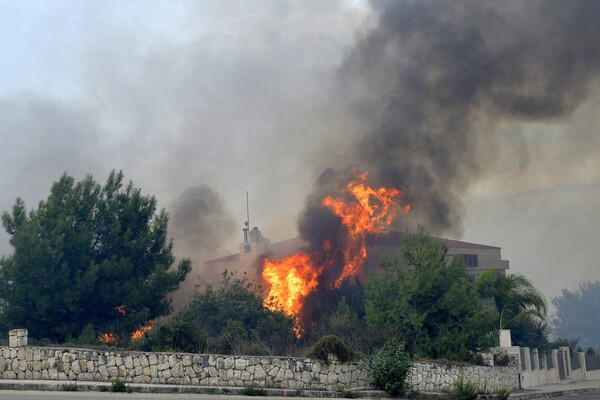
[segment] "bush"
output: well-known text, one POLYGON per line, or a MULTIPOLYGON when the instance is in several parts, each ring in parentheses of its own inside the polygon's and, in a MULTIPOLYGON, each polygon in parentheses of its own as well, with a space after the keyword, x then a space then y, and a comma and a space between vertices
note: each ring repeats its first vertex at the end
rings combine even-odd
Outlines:
POLYGON ((472 400, 476 399, 481 392, 479 387, 476 383, 469 381, 465 381, 462 377, 454 383, 454 388, 449 392, 456 398, 462 400, 472 400))
POLYGON ((112 382, 111 391, 114 392, 126 392, 127 390, 127 388, 124 382, 119 380, 112 382))
POLYGON ((505 387, 501 387, 496 390, 496 395, 498 399, 499 400, 507 400, 509 397, 511 393, 511 391, 509 388, 505 387))
POLYGON ((363 362, 363 367, 367 369, 371 384, 377 389, 386 391, 390 395, 404 394, 409 387, 408 378, 410 374, 410 368, 412 363, 409 354, 405 351, 404 343, 399 340, 394 338, 386 342, 381 349, 363 362))
POLYGON ((326 364, 330 363, 329 354, 334 355, 339 361, 346 362, 355 359, 355 352, 347 346, 340 338, 334 335, 328 335, 322 337, 308 350, 307 355, 308 358, 317 359, 322 361, 326 364))
POLYGON ((107 386, 101 385, 99 387, 98 385, 98 390, 101 392, 106 392, 108 390, 107 386))
POLYGON ((250 396, 266 396, 266 390, 262 388, 259 388, 254 385, 250 385, 245 387, 242 393, 243 395, 250 396))
POLYGON ((74 383, 70 384, 63 384, 62 386, 62 390, 65 391, 77 391, 78 389, 77 385, 74 383))

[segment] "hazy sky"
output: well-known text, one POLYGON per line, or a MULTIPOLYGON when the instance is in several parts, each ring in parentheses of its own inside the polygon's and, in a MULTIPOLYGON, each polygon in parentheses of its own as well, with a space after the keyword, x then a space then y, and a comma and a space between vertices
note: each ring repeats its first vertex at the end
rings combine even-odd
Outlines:
MULTIPOLYGON (((170 211, 179 254, 200 258, 224 255, 237 248, 245 218, 245 191, 250 191, 250 221, 274 242, 296 236, 296 221, 316 178, 325 168, 351 165, 355 156, 363 163, 379 158, 376 145, 361 153, 369 138, 385 138, 373 128, 372 120, 386 115, 379 103, 385 97, 388 108, 398 96, 412 108, 424 104, 437 115, 448 108, 440 95, 432 107, 426 91, 403 83, 392 96, 383 77, 394 76, 387 67, 423 56, 430 76, 448 76, 437 56, 438 46, 420 42, 439 22, 455 33, 460 26, 477 33, 468 7, 472 2, 422 2, 428 7, 453 7, 453 11, 410 10, 429 19, 404 19, 408 9, 393 10, 393 2, 336 0, 158 1, 0 0, 0 210, 9 210, 16 197, 22 197, 31 208, 48 195, 50 184, 66 172, 80 179, 90 172, 101 183, 112 169, 122 169, 126 177, 170 211), (398 44, 385 35, 410 23, 420 24, 409 39, 398 44), (388 43, 370 66, 371 45, 378 40, 388 43), (404 13, 386 25, 377 18, 395 13, 404 13)), ((557 68, 537 82, 538 66, 526 71, 522 82, 485 84, 493 89, 478 95, 476 107, 468 103, 469 122, 447 117, 418 127, 436 130, 436 123, 456 122, 456 129, 470 132, 457 143, 465 146, 464 154, 454 148, 450 165, 462 158, 465 162, 442 182, 439 174, 418 189, 417 199, 426 200, 428 188, 440 197, 439 185, 449 192, 452 208, 448 237, 502 247, 503 258, 510 260, 510 271, 525 274, 550 297, 587 280, 600 280, 600 140, 599 91, 595 56, 561 72, 562 66, 546 56, 555 50, 550 46, 539 59, 557 68), (538 99, 563 93, 561 112, 516 117, 498 103, 530 82, 544 86, 530 89, 538 99), (577 77, 564 84, 559 76, 577 77)), ((480 35, 487 51, 495 56, 524 42, 523 51, 508 54, 511 67, 539 41, 551 38, 571 52, 571 60, 594 44, 582 39, 594 33, 564 29, 561 38, 544 24, 556 26, 551 20, 526 21, 534 12, 511 1, 508 10, 482 9, 497 25, 480 35), (492 15, 509 16, 519 29, 505 28, 492 15)), ((500 74, 497 69, 465 59, 472 73, 500 74)), ((0 234, 0 253, 9 254, 8 235, 0 234)), ((600 25, 597 9, 585 12, 594 25, 600 25)), ((456 136, 444 131, 435 141, 456 136)), ((441 92, 446 84, 427 86, 441 92)))

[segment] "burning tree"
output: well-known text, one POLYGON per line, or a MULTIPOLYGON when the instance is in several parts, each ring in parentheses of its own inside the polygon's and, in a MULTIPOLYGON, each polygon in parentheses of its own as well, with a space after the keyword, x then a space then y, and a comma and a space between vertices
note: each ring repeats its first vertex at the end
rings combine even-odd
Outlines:
POLYGON ((37 209, 27 212, 23 201, 18 198, 11 213, 6 212, 1 216, 4 227, 11 237, 10 242, 14 249, 13 254, 0 260, 0 297, 3 301, 1 317, 6 326, 23 326, 28 328, 32 336, 60 341, 79 336, 85 326, 91 325, 99 338, 109 342, 128 341, 132 334, 139 330, 149 329, 154 319, 169 312, 169 303, 165 296, 177 287, 190 269, 190 260, 183 260, 173 269, 172 242, 166 240, 168 217, 165 211, 157 211, 155 198, 143 195, 132 183, 124 187, 122 172, 113 171, 104 186, 98 185, 90 175, 80 182, 65 174, 52 187, 48 199, 40 203, 37 209))
POLYGON ((308 296, 319 290, 339 289, 343 282, 348 281, 358 276, 368 256, 367 236, 384 233, 389 225, 400 213, 410 210, 410 205, 400 206, 402 194, 399 189, 388 187, 375 188, 367 184, 367 173, 359 173, 350 169, 344 176, 344 183, 336 185, 331 193, 321 197, 317 208, 329 215, 333 228, 325 230, 326 234, 313 241, 312 249, 304 253, 293 254, 282 259, 265 259, 261 276, 268 290, 264 303, 273 310, 280 310, 297 320, 297 334, 301 334, 300 320, 305 313, 303 309, 308 296))

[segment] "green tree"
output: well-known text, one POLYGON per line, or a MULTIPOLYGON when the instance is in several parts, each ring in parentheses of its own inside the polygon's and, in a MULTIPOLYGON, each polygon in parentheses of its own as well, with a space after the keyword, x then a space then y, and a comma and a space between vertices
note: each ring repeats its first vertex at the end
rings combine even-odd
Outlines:
POLYGON ((447 255, 447 247, 443 242, 429 238, 421 228, 417 234, 409 236, 402 248, 403 262, 394 264, 384 263, 382 272, 371 277, 367 288, 366 319, 373 328, 387 333, 388 337, 399 337, 411 353, 420 356, 466 360, 471 359, 476 351, 486 348, 490 345, 493 317, 491 313, 480 305, 473 279, 469 276, 463 263, 457 258, 450 259, 447 255))
POLYGON ((3 213, 2 222, 14 250, 11 255, 0 259, 0 297, 3 302, 1 318, 8 327, 27 327, 33 337, 62 341, 79 336, 88 324, 97 333, 112 333, 126 341, 130 334, 147 321, 169 313, 170 307, 166 295, 177 287, 190 269, 190 260, 181 260, 176 268, 170 269, 175 261, 172 251, 173 243, 167 240, 168 214, 163 210, 157 211, 156 198, 143 195, 131 182, 124 187, 122 172, 112 171, 104 186, 97 184, 90 175, 78 183, 65 173, 53 186, 47 200, 40 202, 37 208, 27 212, 23 200, 17 199, 11 213, 3 213))
POLYGON ((572 291, 567 289, 562 289, 562 295, 552 299, 552 303, 555 308, 555 312, 552 318, 553 332, 560 337, 574 339, 578 338, 581 345, 585 346, 600 347, 600 281, 582 283, 577 290, 572 291))
POLYGON ((544 348, 548 347, 548 327, 545 320, 547 307, 545 298, 542 293, 538 291, 528 279, 522 275, 516 274, 505 275, 497 270, 486 270, 481 273, 476 282, 476 287, 482 298, 490 302, 497 313, 497 325, 499 329, 511 329, 512 344, 527 347, 544 348))
POLYGON ((168 324, 182 320, 187 321, 206 336, 206 351, 221 354, 243 354, 258 355, 289 354, 296 342, 294 330, 294 321, 283 313, 271 310, 265 307, 260 293, 261 288, 248 281, 245 276, 237 279, 234 274, 225 271, 222 285, 217 288, 208 287, 204 292, 195 294, 190 303, 173 316, 173 321, 168 324))

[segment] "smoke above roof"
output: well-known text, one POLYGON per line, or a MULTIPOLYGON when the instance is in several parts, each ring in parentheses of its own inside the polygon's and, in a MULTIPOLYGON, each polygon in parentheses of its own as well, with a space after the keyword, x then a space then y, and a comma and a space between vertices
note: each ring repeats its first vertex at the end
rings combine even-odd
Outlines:
MULTIPOLYGON (((406 193, 405 201, 413 206, 413 213, 402 221, 405 228, 421 224, 432 233, 461 235, 463 214, 462 195, 497 159, 498 143, 508 140, 521 142, 518 132, 508 139, 500 128, 504 124, 563 119, 572 114, 587 97, 592 81, 597 78, 600 67, 600 2, 528 1, 411 1, 376 0, 371 3, 379 15, 376 26, 360 38, 339 69, 338 78, 339 98, 349 99, 348 107, 365 128, 364 134, 346 159, 353 160, 351 167, 369 172, 370 179, 380 185, 396 187, 406 193)), ((319 234, 327 230, 328 219, 318 200, 326 194, 331 181, 348 170, 343 164, 339 170, 324 170, 300 218, 300 231, 310 239, 313 231, 319 234)))

